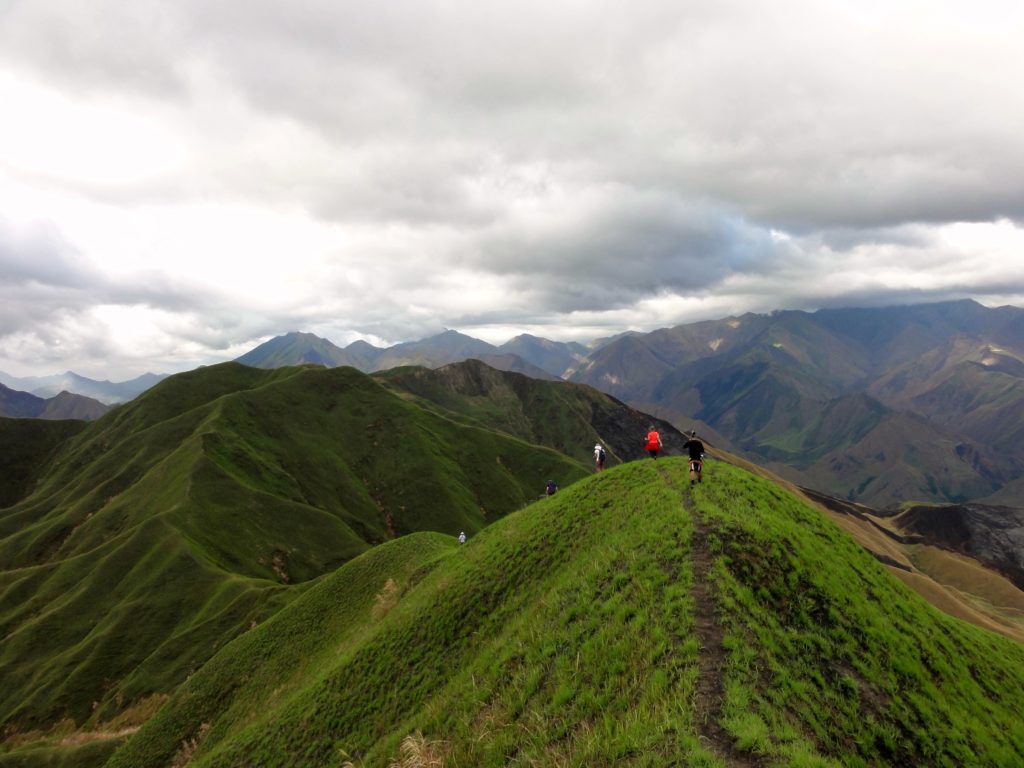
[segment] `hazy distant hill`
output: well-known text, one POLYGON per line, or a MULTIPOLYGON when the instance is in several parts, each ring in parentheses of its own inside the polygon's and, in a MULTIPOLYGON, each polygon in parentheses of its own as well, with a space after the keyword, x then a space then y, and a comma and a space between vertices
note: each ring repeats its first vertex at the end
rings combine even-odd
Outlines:
POLYGON ((294 365, 315 364, 332 367, 352 364, 345 351, 327 340, 310 333, 292 332, 274 338, 254 348, 247 353, 237 358, 235 361, 252 367, 268 369, 294 365))
MULTIPOLYGON (((997 493, 1013 484, 1024 468, 1024 312, 1012 307, 989 309, 970 301, 923 306, 772 313, 698 323, 619 339, 598 350, 572 377, 650 411, 704 421, 747 455, 829 493, 882 506, 907 500, 961 501, 997 493)), ((1024 505, 1024 496, 1007 498, 1002 501, 1024 505)))
POLYGON ((318 364, 328 367, 351 366, 365 372, 369 372, 410 365, 417 365, 432 368, 467 359, 480 359, 495 368, 519 372, 536 378, 555 379, 559 376, 504 347, 499 348, 455 331, 448 331, 419 341, 399 344, 388 348, 379 348, 362 341, 357 341, 345 348, 339 348, 331 342, 312 334, 295 332, 274 338, 236 359, 240 363, 260 368, 273 368, 291 365, 318 364))
POLYGON ((376 369, 376 361, 384 350, 361 340, 358 340, 344 348, 346 364, 350 365, 364 372, 370 372, 376 369))
POLYGON ((17 390, 25 391, 45 399, 54 397, 63 391, 92 398, 108 405, 129 401, 166 377, 166 375, 148 373, 127 381, 117 382, 94 380, 69 371, 65 373, 49 376, 19 378, 0 372, 0 383, 17 390))
POLYGON ((442 333, 417 341, 401 343, 385 349, 375 362, 375 370, 384 370, 401 366, 420 365, 431 368, 472 358, 498 354, 498 347, 453 330, 447 330, 442 333))
POLYGON ((900 531, 916 534, 928 542, 970 556, 1002 573, 1024 591, 1024 509, 980 504, 967 504, 954 506, 910 506, 891 521, 900 531))
POLYGON ((51 398, 43 398, 29 393, 12 390, 0 383, 0 416, 18 418, 59 419, 71 419, 92 420, 98 418, 110 410, 110 406, 91 398, 63 391, 51 398))
POLYGON ((502 352, 516 355, 531 364, 545 371, 555 377, 561 377, 585 360, 591 351, 581 344, 557 342, 527 334, 522 334, 510 340, 499 347, 502 352))

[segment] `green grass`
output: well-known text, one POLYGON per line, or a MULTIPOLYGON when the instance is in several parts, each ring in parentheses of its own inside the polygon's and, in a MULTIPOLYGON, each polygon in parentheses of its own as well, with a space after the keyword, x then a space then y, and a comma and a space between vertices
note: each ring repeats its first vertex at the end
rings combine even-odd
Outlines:
POLYGON ((688 491, 683 460, 632 463, 592 477, 487 528, 462 547, 434 534, 415 534, 366 553, 319 582, 274 618, 230 644, 189 680, 151 721, 106 764, 112 766, 168 765, 183 743, 196 743, 195 767, 390 765, 406 737, 417 734, 452 766, 725 765, 730 750, 789 766, 944 765, 1012 765, 1024 759, 1019 713, 1024 710, 1024 648, 941 615, 905 588, 831 523, 772 484, 717 461, 707 465, 704 484, 688 491), (694 547, 698 530, 712 558, 708 585, 715 610, 701 619, 718 625, 725 654, 720 699, 698 706, 698 679, 716 671, 695 630, 694 547), (726 735, 717 741, 699 714, 710 713, 726 735), (386 594, 399 597, 385 613, 373 610, 386 594))
POLYGON ((1024 711, 1024 651, 1017 645, 946 616, 919 599, 839 531, 788 494, 735 468, 716 464, 716 482, 698 490, 698 510, 713 530, 719 557, 714 572, 724 618, 730 662, 727 672, 727 728, 755 751, 778 759, 816 751, 846 765, 1012 765, 1024 758, 1024 736, 1019 713, 1024 711))
POLYGON ((491 427, 484 418, 425 405, 351 369, 254 369, 228 364, 173 377, 58 444, 25 440, 23 455, 47 456, 18 501, 0 511, 0 716, 4 729, 0 766, 342 766, 388 766, 409 736, 451 766, 724 766, 745 755, 769 766, 1012 766, 1024 762, 1024 648, 934 611, 825 518, 772 483, 718 461, 706 464, 704 484, 690 489, 684 459, 634 461, 591 476, 585 464, 491 427), (64 738, 101 730, 115 736, 75 746, 64 738), (535 501, 549 476, 564 486, 556 497, 535 501), (463 529, 472 535, 463 547, 451 535, 463 529), (115 734, 146 721, 136 735, 115 734))
MULTIPOLYGON (((706 757, 692 734, 691 712, 684 702, 691 696, 696 646, 689 638, 692 621, 686 555, 689 527, 674 492, 659 482, 633 489, 637 474, 649 481, 657 477, 652 464, 615 477, 615 473, 569 489, 485 530, 464 547, 441 548, 431 570, 398 559, 386 569, 369 567, 386 554, 375 549, 312 588, 303 599, 228 648, 193 680, 110 765, 160 764, 204 722, 211 723, 194 765, 325 765, 346 753, 370 765, 386 763, 408 733, 442 734, 451 764, 486 765, 552 760, 557 753, 593 765, 622 760, 638 765, 662 765, 664 756, 684 753, 700 760, 706 757), (337 621, 361 629, 344 634, 312 632, 305 685, 277 696, 258 718, 232 717, 230 702, 214 715, 204 706, 219 698, 227 680, 252 680, 231 697, 252 703, 255 690, 275 689, 276 674, 254 661, 253 644, 265 644, 271 657, 291 644, 285 627, 305 627, 304 610, 341 614, 337 621), (388 577, 400 583, 403 597, 383 619, 370 621, 371 595, 378 593, 388 577), (218 667, 250 663, 218 680, 218 667)), ((387 545, 419 553, 432 543, 421 534, 387 545)))
POLYGON ((290 368, 267 371, 227 363, 171 377, 137 399, 78 431, 55 448, 53 438, 18 431, 24 455, 49 456, 27 495, 0 512, 0 719, 7 732, 45 729, 66 718, 83 727, 97 727, 152 694, 169 693, 233 637, 276 612, 313 581, 375 545, 412 531, 472 532, 537 498, 549 476, 566 486, 588 469, 553 450, 442 417, 403 399, 355 369, 290 368))
MULTIPOLYGON (((593 464, 593 446, 598 442, 606 448, 606 467, 645 456, 642 442, 652 418, 627 406, 606 394, 585 385, 531 379, 523 375, 495 370, 475 359, 437 369, 405 367, 374 374, 374 378, 418 404, 455 419, 512 435, 533 444, 546 446, 587 465, 593 464)), ((671 426, 660 422, 667 450, 679 453, 685 439, 671 426)))
POLYGON ((90 768, 104 763, 128 739, 124 738, 96 741, 75 746, 56 745, 52 746, 35 746, 8 752, 0 752, 0 768, 90 768))

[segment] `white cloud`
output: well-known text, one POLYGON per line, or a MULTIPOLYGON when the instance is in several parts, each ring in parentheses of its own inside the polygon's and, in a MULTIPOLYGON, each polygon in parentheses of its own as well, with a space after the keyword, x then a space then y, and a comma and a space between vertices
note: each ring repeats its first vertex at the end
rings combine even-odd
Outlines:
POLYGON ((1024 301, 1022 241, 1024 214, 1024 104, 1015 74, 1024 67, 1024 6, 987 0, 975 3, 657 2, 481 3, 220 2, 18 0, 6 5, 0 32, 0 96, 6 107, 0 134, 0 274, 6 275, 0 323, 0 366, 48 368, 58 358, 94 367, 170 368, 223 357, 259 338, 293 329, 313 329, 341 342, 361 337, 389 343, 453 326, 487 337, 518 329, 556 338, 580 338, 755 310, 972 296, 984 302, 1024 301))

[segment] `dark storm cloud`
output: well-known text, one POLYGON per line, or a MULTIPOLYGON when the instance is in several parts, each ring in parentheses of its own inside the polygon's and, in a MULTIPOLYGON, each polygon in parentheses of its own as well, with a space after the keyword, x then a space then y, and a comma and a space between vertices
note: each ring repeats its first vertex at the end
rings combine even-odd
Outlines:
POLYGON ((769 233, 713 208, 689 206, 680 201, 627 191, 608 192, 582 213, 569 211, 564 221, 556 210, 534 229, 529 222, 514 222, 483 240, 471 263, 483 270, 512 276, 521 289, 540 295, 544 308, 557 312, 628 306, 643 297, 663 292, 698 293, 708 290, 735 272, 768 270, 791 250, 787 245, 773 241, 769 233))

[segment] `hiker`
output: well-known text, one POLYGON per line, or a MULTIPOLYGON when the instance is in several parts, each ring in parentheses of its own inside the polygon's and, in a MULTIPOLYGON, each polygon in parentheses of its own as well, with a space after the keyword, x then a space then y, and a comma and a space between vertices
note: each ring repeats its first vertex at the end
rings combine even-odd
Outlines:
POLYGON ((703 458, 705 449, 703 443, 697 438, 695 430, 691 430, 688 434, 688 439, 684 444, 684 448, 688 453, 689 459, 690 479, 691 485, 702 482, 702 472, 703 458))
POLYGON ((548 496, 552 496, 556 493, 558 489, 557 485, 554 480, 549 480, 546 486, 545 494, 548 496))
POLYGON ((662 449, 662 442, 659 434, 653 425, 650 425, 647 436, 645 447, 651 457, 652 458, 656 459, 658 454, 662 449))
POLYGON ((605 452, 603 448, 600 444, 596 444, 594 448, 594 454, 596 471, 600 473, 603 469, 605 460, 605 452))
POLYGON ((459 535, 458 539, 460 544, 464 544, 465 543, 467 538, 465 533, 463 530, 459 535))

